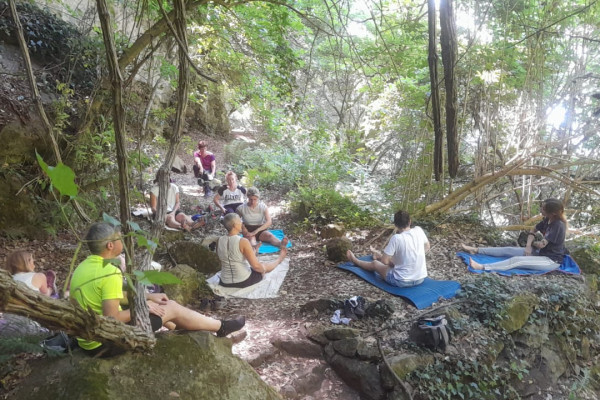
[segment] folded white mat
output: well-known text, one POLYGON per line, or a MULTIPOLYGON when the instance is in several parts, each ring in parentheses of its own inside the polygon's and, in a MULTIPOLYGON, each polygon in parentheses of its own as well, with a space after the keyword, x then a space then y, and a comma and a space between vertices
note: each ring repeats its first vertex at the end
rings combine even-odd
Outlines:
MULTIPOLYGON (((215 294, 226 298, 232 297, 252 299, 267 298, 273 298, 278 296, 277 294, 285 278, 289 269, 289 257, 287 257, 272 271, 264 276, 262 281, 256 284, 246 288, 232 288, 219 285, 220 277, 220 271, 206 281, 215 294)), ((261 263, 268 262, 276 259, 278 255, 270 255, 268 256, 259 256, 258 258, 261 263)))

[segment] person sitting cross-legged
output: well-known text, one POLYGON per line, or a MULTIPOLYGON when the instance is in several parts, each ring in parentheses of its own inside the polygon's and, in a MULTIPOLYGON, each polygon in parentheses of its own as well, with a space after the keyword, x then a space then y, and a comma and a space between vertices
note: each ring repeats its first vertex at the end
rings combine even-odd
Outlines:
POLYGON ((233 171, 228 171, 226 174, 226 184, 218 188, 213 200, 214 204, 225 214, 231 213, 235 212, 238 207, 243 204, 246 193, 246 188, 240 185, 238 185, 237 176, 233 171))
POLYGON ((206 142, 202 140, 198 142, 198 150, 194 152, 193 156, 194 158, 194 162, 193 169, 195 177, 198 178, 198 184, 204 187, 204 196, 208 197, 212 196, 211 183, 209 182, 213 181, 216 171, 216 160, 214 154, 207 150, 207 146, 206 142))
MULTIPOLYGON (((194 222, 191 217, 185 214, 180 208, 180 198, 179 189, 177 185, 170 180, 167 190, 167 213, 165 217, 165 225, 170 228, 179 229, 189 232, 194 229, 200 228, 205 225, 205 220, 202 218, 194 222)), ((154 185, 151 189, 150 194, 150 207, 154 216, 157 211, 159 195, 158 172, 157 173, 154 181, 154 185)))
POLYGON ((260 246, 261 242, 265 242, 277 247, 281 247, 281 241, 267 230, 272 224, 271 217, 268 208, 265 203, 259 200, 260 192, 256 187, 249 187, 246 194, 247 201, 236 209, 236 213, 241 217, 243 222, 242 231, 243 237, 249 240, 256 252, 260 246))
POLYGON ((358 266, 366 270, 376 271, 388 284, 399 287, 410 287, 420 285, 427 276, 427 272, 425 252, 429 250, 430 244, 423 230, 419 227, 410 228, 411 222, 410 215, 404 211, 398 211, 394 216, 394 223, 399 232, 392 237, 382 253, 374 252, 373 261, 365 261, 357 259, 351 250, 347 250, 347 258, 358 266))
POLYGON ((226 287, 244 288, 255 284, 261 281, 264 275, 277 267, 285 258, 287 254, 286 246, 288 242, 288 238, 284 238, 281 243, 281 249, 278 258, 274 261, 262 263, 258 260, 252 247, 249 240, 238 235, 242 230, 242 221, 238 214, 234 213, 230 213, 225 216, 223 222, 228 234, 219 238, 217 242, 216 251, 221 263, 220 285, 226 287))
MULTIPOLYGON (((122 310, 121 303, 124 298, 122 285, 123 281, 122 272, 118 267, 106 262, 106 260, 118 258, 123 249, 120 233, 118 229, 107 223, 100 222, 92 225, 85 236, 91 255, 78 265, 74 272, 71 280, 70 291, 71 295, 83 309, 91 309, 98 314, 114 318, 119 321, 126 323, 130 322, 131 317, 130 310, 122 310)), ((175 324, 175 329, 216 332, 217 336, 223 337, 242 328, 245 324, 245 317, 240 317, 230 320, 219 320, 208 317, 185 307, 170 299, 163 293, 147 293, 146 298, 149 309, 152 327, 155 331, 168 322, 175 324)), ((119 354, 124 350, 96 341, 78 338, 79 346, 91 355, 109 356, 119 354)))

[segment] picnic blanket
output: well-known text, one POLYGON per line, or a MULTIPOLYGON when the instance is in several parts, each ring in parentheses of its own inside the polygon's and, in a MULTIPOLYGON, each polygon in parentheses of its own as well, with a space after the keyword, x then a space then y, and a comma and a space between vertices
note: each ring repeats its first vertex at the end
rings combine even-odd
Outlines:
MULTIPOLYGON (((232 288, 219 285, 220 279, 220 271, 206 281, 216 295, 224 297, 232 297, 252 299, 267 298, 273 298, 278 296, 278 292, 285 278, 289 269, 289 257, 286 257, 275 269, 264 276, 263 280, 256 284, 246 288, 232 288)), ((258 258, 261 263, 272 261, 278 256, 270 256, 259 256, 258 258)))
MULTIPOLYGON (((263 242, 258 252, 259 255, 264 254, 268 254, 275 253, 279 252, 279 248, 272 245, 268 243, 263 242)), ((267 230, 274 235, 277 239, 282 240, 284 236, 284 234, 282 230, 267 230)), ((285 247, 288 248, 292 247, 292 245, 291 241, 289 241, 287 246, 285 247)))
MULTIPOLYGON (((435 302, 442 298, 448 299, 454 297, 459 289, 461 288, 460 283, 453 281, 443 281, 426 278, 422 284, 412 287, 402 288, 391 285, 386 282, 375 272, 364 270, 349 261, 338 265, 338 267, 351 272, 375 286, 391 294, 401 297, 412 304, 418 309, 423 309, 429 307, 435 302)), ((364 256, 359 258, 360 260, 371 261, 373 256, 364 256)))
POLYGON ((558 269, 551 271, 538 271, 521 268, 516 268, 505 271, 489 271, 473 269, 469 264, 469 258, 472 258, 476 262, 480 264, 488 264, 505 260, 511 257, 497 257, 480 254, 471 254, 464 252, 458 252, 457 256, 461 258, 468 267, 469 272, 481 274, 482 273, 494 273, 506 276, 517 275, 535 275, 544 274, 557 271, 563 273, 577 275, 581 274, 581 270, 575 261, 568 255, 565 256, 562 263, 558 269))

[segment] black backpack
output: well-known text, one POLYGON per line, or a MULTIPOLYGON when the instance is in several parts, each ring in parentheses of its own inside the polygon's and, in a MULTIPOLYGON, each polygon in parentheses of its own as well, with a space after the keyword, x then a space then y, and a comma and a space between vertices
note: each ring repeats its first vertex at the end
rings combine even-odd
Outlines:
POLYGON ((444 314, 439 316, 431 318, 424 318, 420 319, 414 324, 409 332, 409 339, 420 346, 428 348, 435 351, 438 350, 445 351, 451 340, 451 332, 444 314))

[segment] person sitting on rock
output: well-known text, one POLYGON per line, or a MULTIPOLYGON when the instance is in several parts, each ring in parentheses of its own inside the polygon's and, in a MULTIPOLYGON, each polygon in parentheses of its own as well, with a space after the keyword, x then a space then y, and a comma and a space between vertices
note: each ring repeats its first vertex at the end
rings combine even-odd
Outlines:
POLYGON ((470 265, 473 269, 489 271, 505 271, 515 268, 527 269, 548 272, 559 268, 568 251, 565 245, 565 240, 567 228, 567 223, 564 213, 563 203, 557 199, 546 199, 542 205, 541 212, 544 219, 529 231, 526 247, 474 247, 461 244, 464 250, 472 254, 481 254, 499 257, 511 257, 505 260, 488 264, 481 264, 470 258, 470 265), (536 242, 534 240, 536 232, 541 232, 544 236, 543 240, 536 242))
POLYGON ((374 252, 372 261, 365 261, 357 259, 351 250, 347 250, 347 258, 358 266, 366 270, 375 271, 389 284, 398 287, 411 287, 421 284, 427 276, 426 258, 425 253, 430 249, 430 244, 423 230, 419 227, 410 228, 411 220, 410 215, 404 211, 398 211, 394 216, 394 224, 399 232, 392 237, 382 253, 374 252))
POLYGON ((199 185, 203 186, 204 192, 204 196, 209 197, 213 195, 210 187, 210 183, 214 178, 216 171, 216 160, 214 154, 211 152, 207 151, 207 144, 203 141, 198 141, 198 149, 194 153, 194 163, 193 167, 194 175, 198 180, 199 185))
POLYGON ((226 184, 220 187, 214 197, 214 204, 222 210, 223 214, 233 213, 245 201, 246 190, 242 185, 238 185, 237 176, 233 171, 228 171, 226 174, 226 184), (222 198, 223 204, 220 201, 222 198))
MULTIPOLYGON (((33 255, 29 252, 25 250, 16 250, 7 257, 5 268, 12 276, 12 278, 16 281, 24 283, 28 288, 47 296, 51 296, 53 293, 52 284, 48 283, 47 275, 43 273, 35 272, 35 267, 33 255)), ((51 272, 54 279, 55 277, 54 272, 51 272)))
MULTIPOLYGON (((204 225, 205 222, 202 218, 194 222, 191 217, 180 210, 180 198, 178 186, 170 180, 167 192, 167 213, 165 219, 165 225, 171 228, 184 230, 189 232, 204 225)), ((158 173, 157 173, 154 181, 154 185, 151 189, 150 194, 150 205, 153 216, 156 214, 157 210, 159 194, 158 173)))
MULTIPOLYGON (((122 287, 122 271, 108 261, 116 258, 123 252, 123 246, 120 231, 112 225, 104 222, 100 222, 91 225, 84 239, 88 246, 91 253, 74 271, 71 281, 71 295, 84 310, 91 309, 98 314, 126 323, 130 322, 131 317, 130 310, 123 310, 120 303, 125 299, 122 287)), ((217 337, 223 337, 242 328, 245 324, 245 317, 240 317, 229 320, 219 320, 208 317, 185 307, 170 299, 163 293, 147 293, 146 298, 149 309, 152 329, 156 330, 168 322, 174 323, 177 329, 216 332, 217 337)), ((91 355, 101 354, 104 356, 117 354, 123 351, 96 341, 78 338, 79 346, 91 355)))
POLYGON ((221 263, 220 285, 226 287, 244 288, 255 284, 261 281, 264 275, 277 267, 285 258, 287 254, 286 246, 288 242, 288 238, 284 238, 281 242, 281 250, 277 259, 267 263, 262 263, 258 260, 252 247, 249 240, 238 235, 242 230, 242 222, 240 216, 235 213, 225 215, 223 223, 229 234, 218 238, 216 250, 221 263))
POLYGON ((271 216, 265 203, 259 200, 260 192, 256 187, 250 187, 246 192, 247 202, 237 208, 236 212, 243 220, 242 231, 243 237, 249 240, 253 248, 257 251, 261 242, 266 242, 276 247, 281 247, 281 241, 267 230, 272 224, 271 216))

